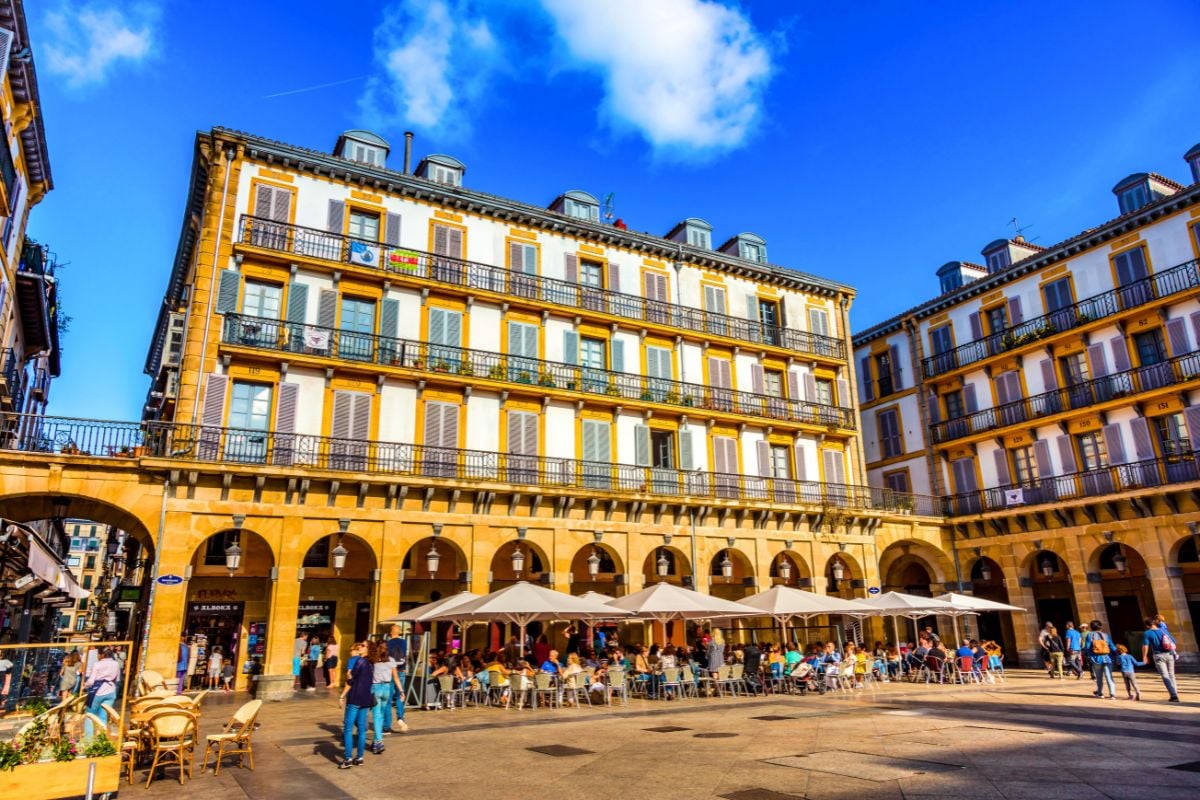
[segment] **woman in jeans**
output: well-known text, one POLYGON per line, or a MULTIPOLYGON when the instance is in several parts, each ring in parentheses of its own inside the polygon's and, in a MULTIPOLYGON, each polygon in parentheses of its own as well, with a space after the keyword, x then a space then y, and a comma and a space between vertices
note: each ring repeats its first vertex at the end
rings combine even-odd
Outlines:
POLYGON ((372 752, 378 755, 384 751, 383 737, 385 728, 384 719, 388 704, 392 697, 393 690, 400 690, 400 681, 397 672, 397 663, 389 654, 386 641, 378 641, 370 644, 368 658, 372 668, 372 681, 371 690, 373 699, 372 714, 374 733, 372 752))
POLYGON ((368 658, 368 642, 360 642, 353 645, 350 652, 352 657, 357 656, 348 674, 345 687, 339 699, 339 704, 344 705, 344 741, 345 755, 343 760, 339 765, 339 769, 348 769, 354 766, 362 766, 366 743, 367 714, 373 703, 372 683, 373 667, 368 658), (358 745, 355 751, 353 744, 358 745))
POLYGON ((1084 651, 1088 656, 1092 671, 1096 681, 1095 697, 1104 697, 1104 686, 1107 685, 1109 699, 1115 699, 1115 685, 1112 673, 1113 655, 1115 651, 1115 647, 1110 636, 1103 631, 1103 624, 1097 620, 1093 620, 1089 626, 1090 630, 1084 638, 1084 651))
MULTIPOLYGON (((113 701, 116 695, 116 687, 121 678, 121 668, 110 649, 106 648, 100 651, 98 659, 88 670, 84 686, 85 690, 95 690, 91 700, 87 705, 86 712, 95 715, 104 723, 108 723, 108 715, 102 706, 113 701)), ((85 734, 89 737, 93 735, 91 720, 85 722, 85 734)))

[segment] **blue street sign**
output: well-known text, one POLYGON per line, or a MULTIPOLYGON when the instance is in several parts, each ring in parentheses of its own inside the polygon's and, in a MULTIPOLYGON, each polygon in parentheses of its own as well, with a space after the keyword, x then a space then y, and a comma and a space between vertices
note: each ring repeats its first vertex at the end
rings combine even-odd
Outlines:
POLYGON ((879 587, 868 587, 868 593, 872 595, 877 595, 881 591, 879 587))
POLYGON ((159 576, 156 580, 159 585, 171 586, 178 585, 184 582, 184 578, 178 575, 172 574, 166 574, 159 576))

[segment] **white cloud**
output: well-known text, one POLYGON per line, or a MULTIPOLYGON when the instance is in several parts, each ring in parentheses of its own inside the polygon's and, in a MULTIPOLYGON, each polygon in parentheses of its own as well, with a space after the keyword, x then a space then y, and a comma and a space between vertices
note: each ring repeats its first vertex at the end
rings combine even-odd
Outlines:
POLYGON ((603 112, 618 126, 634 127, 663 155, 705 155, 737 148, 745 141, 760 116, 763 92, 771 74, 771 56, 768 44, 739 9, 704 0, 608 0, 604 2, 580 2, 576 0, 540 0, 553 19, 570 56, 603 75, 606 93, 603 112))
POLYGON ((151 4, 127 4, 123 8, 90 4, 77 9, 65 5, 46 14, 47 39, 44 46, 45 64, 50 73, 63 76, 69 86, 76 87, 102 83, 108 78, 109 71, 120 61, 139 63, 153 52, 160 14, 159 7, 151 4))
POLYGON ((491 74, 498 65, 499 48, 486 20, 473 16, 468 4, 459 0, 402 0, 386 8, 382 20, 375 30, 375 60, 383 69, 383 74, 371 78, 360 103, 370 123, 385 129, 412 126, 449 135, 462 132, 467 124, 466 106, 482 97, 491 74))

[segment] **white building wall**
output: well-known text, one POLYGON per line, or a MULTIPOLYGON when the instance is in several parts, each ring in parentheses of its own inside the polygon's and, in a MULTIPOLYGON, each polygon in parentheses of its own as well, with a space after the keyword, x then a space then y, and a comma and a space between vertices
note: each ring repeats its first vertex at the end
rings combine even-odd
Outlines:
POLYGON ((545 434, 544 451, 548 457, 573 459, 577 458, 576 447, 576 417, 574 407, 569 404, 558 402, 550 402, 544 413, 544 428, 545 434))
POLYGON ((386 379, 376 399, 379 404, 379 416, 378 431, 380 441, 408 443, 417 443, 418 439, 415 425, 416 415, 417 391, 414 385, 392 379, 386 379))
POLYGON ((324 434, 322 429, 325 394, 325 375, 319 370, 300 367, 290 367, 284 382, 299 385, 297 406, 295 433, 318 436, 324 434))
POLYGON ((504 449, 500 435, 499 414, 500 402, 497 394, 474 392, 466 402, 466 449, 499 452, 504 449))

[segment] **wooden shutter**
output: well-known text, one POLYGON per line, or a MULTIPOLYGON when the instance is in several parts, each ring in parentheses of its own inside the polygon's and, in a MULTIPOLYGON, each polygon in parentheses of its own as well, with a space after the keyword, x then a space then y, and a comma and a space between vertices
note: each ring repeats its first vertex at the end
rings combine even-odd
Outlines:
POLYGON ((353 420, 352 414, 353 408, 353 393, 345 391, 334 391, 333 398, 331 436, 337 439, 351 439, 353 420))
POLYGON ((1200 450, 1200 405, 1193 405, 1186 408, 1184 412, 1190 446, 1193 452, 1200 450))
POLYGON ((684 471, 691 471, 693 468, 693 435, 689 428, 684 428, 679 431, 678 437, 680 469, 684 471))
POLYGON ((1130 422, 1130 427, 1134 443, 1136 456, 1139 461, 1151 460, 1155 458, 1148 421, 1145 417, 1135 417, 1130 422))
POLYGON ((308 286, 302 283, 292 282, 288 289, 288 302, 286 316, 288 322, 299 323, 305 323, 307 314, 308 286))
POLYGON ((816 377, 811 373, 806 373, 804 376, 805 395, 804 399, 810 402, 817 402, 817 396, 816 377))
POLYGON ((372 395, 355 391, 352 397, 350 438, 358 440, 368 440, 370 436, 370 424, 372 395))
POLYGON ((727 437, 713 437, 713 456, 714 458, 713 471, 719 474, 731 472, 727 458, 726 447, 727 437))
POLYGON ((213 373, 207 375, 204 400, 201 413, 201 424, 206 426, 217 427, 221 426, 223 421, 228 380, 228 376, 213 373))
POLYGON ((1062 474, 1070 474, 1078 471, 1073 444, 1072 437, 1068 435, 1058 435, 1056 439, 1062 466, 1062 474))
POLYGON ((977 491, 977 483, 974 462, 972 458, 964 458, 953 461, 952 464, 955 482, 955 489, 956 493, 968 493, 977 491))
POLYGON ((1053 362, 1049 359, 1041 359, 1040 366, 1045 392, 1053 391, 1058 388, 1057 379, 1053 362))
POLYGON ((445 322, 445 339, 444 344, 458 347, 462 345, 462 316, 461 312, 455 311, 446 311, 444 316, 445 322))
POLYGON ((1178 356, 1188 352, 1188 342, 1185 321, 1181 318, 1175 318, 1168 321, 1166 325, 1172 356, 1178 356))
POLYGON ((463 245, 463 231, 457 228, 447 228, 447 255, 460 259, 465 257, 463 245))
MULTIPOLYGON (((1200 349, 1200 311, 1191 313, 1190 317, 1193 329, 1193 335, 1197 345, 1197 349, 1200 349)), ((1200 225, 1198 225, 1193 229, 1197 231, 1197 237, 1200 237, 1200 225)))
POLYGON ((345 209, 344 202, 336 200, 328 200, 327 223, 327 231, 340 235, 344 233, 345 228, 344 225, 345 209))
POLYGON ((978 405, 976 395, 976 389, 974 384, 965 384, 962 390, 965 409, 967 414, 973 414, 978 412, 978 405))
POLYGON ((299 385, 292 383, 280 383, 278 387, 278 405, 276 411, 275 431, 280 434, 290 434, 294 432, 295 426, 299 393, 299 385))
POLYGON ((1110 464, 1122 464, 1127 462, 1121 429, 1120 425, 1114 423, 1103 427, 1102 431, 1110 464))
POLYGON ((839 378, 836 382, 838 397, 834 399, 834 405, 843 408, 850 408, 851 406, 847 381, 839 378))
POLYGON ((940 423, 940 411, 939 396, 935 390, 930 390, 927 400, 928 421, 931 426, 940 423))
POLYGON ((763 367, 759 364, 751 364, 752 390, 754 394, 761 395, 765 393, 765 380, 763 367))
POLYGON ((860 385, 860 390, 864 403, 874 399, 873 388, 873 383, 871 379, 871 360, 869 356, 861 358, 859 375, 860 385))
POLYGON ((608 268, 608 284, 607 289, 612 292, 620 292, 620 274, 619 265, 615 263, 609 263, 608 268))
POLYGON ((216 314, 236 312, 240 285, 240 273, 235 270, 225 269, 220 272, 217 295, 216 314))
POLYGON ((516 455, 537 456, 537 415, 529 412, 509 412, 507 416, 508 430, 508 453, 516 455))
POLYGON ((647 467, 651 466, 651 451, 650 430, 648 426, 644 425, 634 425, 635 443, 635 465, 643 467, 647 467))
POLYGON ((381 303, 380 326, 380 336, 395 339, 398 335, 399 300, 384 298, 381 303))
POLYGON ((427 447, 439 447, 442 437, 442 419, 444 404, 428 401, 425 405, 425 412, 423 444, 427 447))
POLYGON ((756 443, 756 448, 758 467, 758 475, 762 477, 770 477, 771 473, 770 468, 770 451, 768 441, 759 439, 756 443))
POLYGON ((891 374, 894 391, 899 391, 903 388, 901 363, 900 356, 900 348, 896 345, 892 345, 889 350, 889 359, 891 367, 891 374))
POLYGON ((977 341, 983 338, 983 333, 980 315, 977 311, 969 315, 969 323, 973 341, 977 341))
POLYGON ((1003 373, 995 377, 995 384, 997 396, 997 401, 999 405, 1006 405, 1009 401, 1009 397, 1007 379, 1008 373, 1003 373))
POLYGON ((809 309, 809 319, 810 329, 812 333, 826 337, 830 336, 827 312, 821 309, 809 309))
POLYGON ((399 246, 401 235, 401 215, 387 212, 385 226, 385 244, 392 246, 399 246))
POLYGON ((318 312, 317 325, 332 329, 336 325, 337 302, 337 291, 322 289, 319 293, 318 304, 318 312))
POLYGON ((579 337, 577 332, 569 330, 563 332, 563 362, 570 365, 579 365, 579 337))
POLYGON ((1034 453, 1039 477, 1043 478, 1047 478, 1053 475, 1053 471, 1051 462, 1049 441, 1046 439, 1039 439, 1034 444, 1034 453))
POLYGON ((845 484, 844 463, 844 457, 842 451, 832 450, 824 450, 823 455, 825 466, 825 483, 841 484, 845 484))
POLYGON ((509 242, 509 267, 511 271, 518 273, 524 273, 524 267, 523 258, 525 250, 524 245, 516 242, 509 242))
POLYGON ((1103 344, 1098 342, 1090 345, 1087 349, 1090 373, 1091 378, 1105 377, 1108 373, 1107 364, 1103 344))
POLYGON ((459 406, 455 404, 442 404, 442 419, 440 447, 455 449, 459 447, 459 406))
POLYGON ((1113 366, 1114 372, 1122 372, 1130 369, 1130 364, 1127 340, 1122 336, 1110 338, 1110 345, 1113 355, 1113 366))
POLYGON ((799 377, 796 372, 789 369, 786 373, 787 378, 788 396, 793 401, 801 399, 799 384, 799 377))
POLYGON ((797 442, 794 446, 795 477, 797 481, 805 481, 807 478, 807 466, 805 452, 800 442, 797 442))
POLYGON ((715 388, 728 388, 723 381, 723 373, 722 366, 725 362, 718 358, 714 357, 708 357, 709 377, 709 385, 715 388))
POLYGON ((428 314, 428 324, 427 341, 431 344, 446 344, 446 317, 449 312, 445 309, 437 307, 430 307, 428 314))
POLYGON ((1010 327, 1014 327, 1023 323, 1023 316, 1020 297, 1012 297, 1008 299, 1008 314, 1010 327))
POLYGON ((994 455, 998 486, 1005 486, 1011 484, 1007 454, 1003 448, 998 448, 993 451, 994 455))
POLYGON ((576 254, 568 253, 564 255, 564 278, 568 283, 578 283, 578 259, 576 254))
POLYGON ((433 227, 434 231, 434 253, 440 255, 449 255, 449 242, 448 233, 449 229, 444 226, 435 224, 433 227))
POLYGON ((264 219, 272 219, 274 200, 275 187, 263 184, 258 184, 256 191, 254 216, 264 219))
POLYGON ((584 460, 605 463, 611 463, 610 424, 603 421, 587 419, 583 421, 584 449, 584 460))

